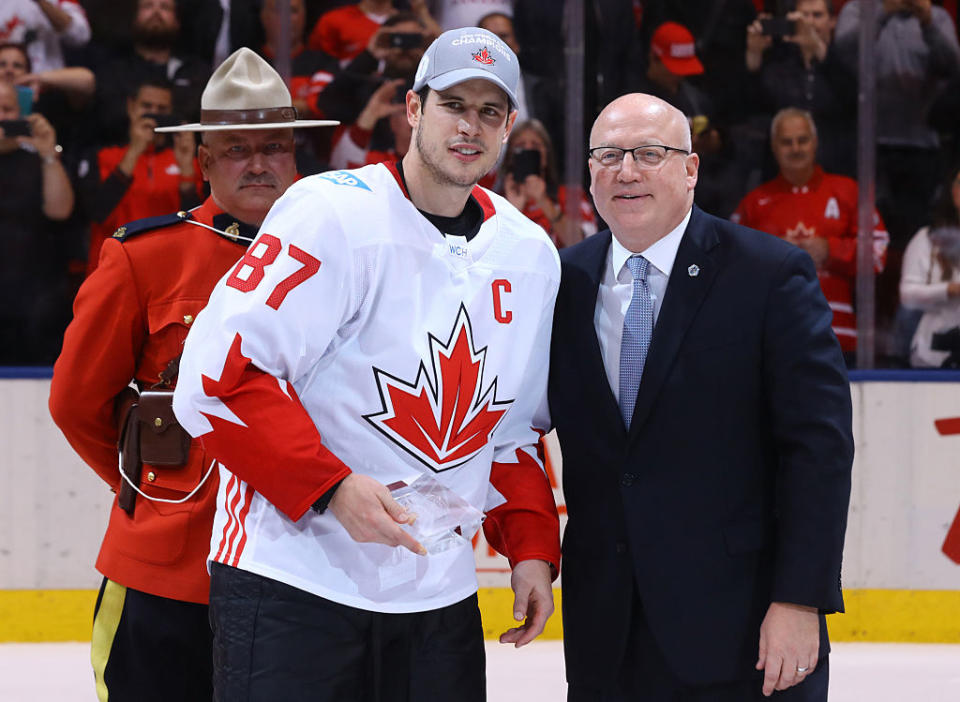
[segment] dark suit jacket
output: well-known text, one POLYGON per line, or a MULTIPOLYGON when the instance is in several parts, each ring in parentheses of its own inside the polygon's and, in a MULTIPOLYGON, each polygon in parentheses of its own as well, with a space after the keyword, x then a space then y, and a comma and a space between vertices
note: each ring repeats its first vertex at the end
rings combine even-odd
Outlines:
MULTIPOLYGON (((771 600, 815 606, 825 613, 843 610, 839 578, 853 455, 850 391, 840 348, 831 330, 831 316, 809 255, 777 238, 712 217, 695 207, 682 239, 654 331, 630 430, 626 431, 606 376, 593 322, 598 289, 612 236, 607 230, 561 253, 563 271, 554 321, 549 399, 563 455, 563 486, 569 518, 564 537, 562 570, 564 634, 568 681, 589 687, 607 685, 619 668, 630 623, 634 582, 650 628, 673 672, 689 685, 748 678, 756 661, 760 624, 771 600)), ((821 615, 821 655, 829 649, 821 615)))

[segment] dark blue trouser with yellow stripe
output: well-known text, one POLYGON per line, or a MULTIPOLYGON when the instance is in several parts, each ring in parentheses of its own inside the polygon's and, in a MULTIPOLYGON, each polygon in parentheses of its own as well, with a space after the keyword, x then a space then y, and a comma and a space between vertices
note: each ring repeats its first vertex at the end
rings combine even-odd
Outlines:
POLYGON ((208 619, 208 606, 164 598, 125 587, 104 577, 96 603, 92 636, 91 655, 99 702, 210 702, 213 696, 212 679, 212 635, 208 619))

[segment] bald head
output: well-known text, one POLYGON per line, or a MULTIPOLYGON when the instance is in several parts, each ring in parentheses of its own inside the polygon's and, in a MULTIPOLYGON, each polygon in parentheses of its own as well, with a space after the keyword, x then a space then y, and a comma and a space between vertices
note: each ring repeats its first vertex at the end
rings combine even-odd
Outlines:
POLYGON ((602 164, 593 157, 588 160, 591 177, 591 190, 596 208, 619 242, 634 253, 640 253, 678 227, 691 209, 698 175, 699 157, 691 151, 691 136, 688 122, 683 113, 662 100, 650 95, 635 93, 622 96, 605 107, 593 125, 590 138, 590 147, 615 147, 626 152, 621 160, 602 164), (638 158, 638 147, 669 147, 645 150, 654 154, 654 159, 638 158))
POLYGON ((641 93, 632 93, 621 96, 607 105, 596 119, 590 134, 590 147, 606 145, 600 141, 610 131, 629 122, 641 122, 655 128, 671 140, 663 144, 691 151, 692 147, 689 123, 683 112, 657 97, 641 93))

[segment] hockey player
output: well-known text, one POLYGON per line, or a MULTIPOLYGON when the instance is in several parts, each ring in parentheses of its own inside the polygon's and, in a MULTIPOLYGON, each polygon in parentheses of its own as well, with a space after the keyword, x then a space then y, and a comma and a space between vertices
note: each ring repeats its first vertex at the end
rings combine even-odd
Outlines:
POLYGON ((54 419, 77 452, 117 494, 96 566, 104 576, 96 606, 91 649, 98 699, 111 702, 200 701, 212 698, 211 635, 208 620, 209 577, 205 566, 219 480, 210 455, 173 421, 168 389, 176 382, 176 367, 188 329, 204 305, 214 284, 237 262, 273 203, 296 178, 293 127, 332 125, 337 122, 296 120, 291 98, 280 76, 252 51, 243 48, 227 59, 210 78, 202 97, 204 123, 171 128, 204 132, 198 160, 212 194, 198 209, 129 223, 103 244, 99 265, 80 289, 51 385, 50 409, 54 419), (142 392, 120 435, 116 416, 131 380, 142 392), (118 438, 125 447, 122 477, 117 455, 118 438))
POLYGON ((537 637, 553 609, 551 581, 558 571, 558 514, 537 448, 540 432, 549 426, 545 397, 550 330, 559 274, 558 256, 548 237, 504 199, 475 185, 494 164, 516 118, 517 57, 496 35, 472 27, 443 33, 425 53, 404 104, 415 138, 403 161, 311 176, 294 185, 274 206, 246 255, 216 287, 188 337, 173 406, 180 421, 222 465, 221 483, 211 545, 211 607, 217 700, 485 700, 484 652, 472 547, 466 537, 445 550, 430 550, 407 531, 415 517, 393 499, 391 488, 425 473, 485 514, 486 539, 511 561, 515 618, 526 622, 502 635, 500 641, 522 645, 537 637))

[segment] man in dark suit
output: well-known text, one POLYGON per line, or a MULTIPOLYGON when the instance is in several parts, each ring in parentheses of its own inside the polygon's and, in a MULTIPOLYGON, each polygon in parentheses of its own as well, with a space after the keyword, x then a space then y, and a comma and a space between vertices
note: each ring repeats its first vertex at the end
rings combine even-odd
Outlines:
POLYGON ((611 229, 561 252, 563 277, 556 305, 549 400, 563 455, 563 485, 569 517, 563 544, 563 613, 569 701, 742 702, 774 694, 780 700, 826 701, 828 642, 824 614, 843 610, 840 575, 853 451, 849 386, 840 349, 810 256, 780 239, 715 218, 692 206, 700 159, 691 150, 689 126, 681 112, 650 95, 630 94, 605 107, 592 129, 589 165, 596 208, 611 229))

